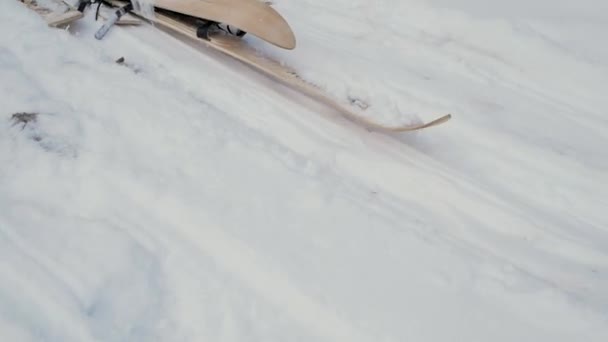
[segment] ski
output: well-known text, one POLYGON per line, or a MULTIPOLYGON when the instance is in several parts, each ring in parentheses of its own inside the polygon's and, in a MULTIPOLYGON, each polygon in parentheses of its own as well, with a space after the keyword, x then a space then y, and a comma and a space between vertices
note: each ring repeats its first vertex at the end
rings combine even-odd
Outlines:
POLYGON ((296 41, 295 36, 291 28, 287 22, 279 13, 266 3, 258 0, 154 0, 153 4, 155 8, 165 10, 184 15, 226 25, 240 30, 281 48, 290 50, 296 48, 296 41))
MULTIPOLYGON (((151 22, 157 27, 191 40, 195 40, 214 50, 218 51, 235 59, 263 74, 296 91, 332 108, 347 119, 373 131, 389 132, 402 132, 415 131, 440 125, 450 120, 451 114, 442 115, 433 120, 426 122, 389 125, 377 122, 367 116, 361 115, 356 111, 365 111, 367 106, 357 106, 358 100, 338 100, 321 88, 303 78, 294 70, 277 61, 262 55, 244 41, 235 35, 226 34, 225 30, 213 29, 215 22, 170 11, 156 8, 153 18, 148 18, 134 10, 130 12, 145 21, 151 22)), ((104 0, 115 7, 121 7, 130 3, 124 0, 104 0)))

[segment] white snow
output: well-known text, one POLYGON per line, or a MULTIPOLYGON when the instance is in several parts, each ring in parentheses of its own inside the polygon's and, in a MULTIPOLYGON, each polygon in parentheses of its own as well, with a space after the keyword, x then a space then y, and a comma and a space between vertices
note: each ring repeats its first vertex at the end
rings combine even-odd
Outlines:
POLYGON ((366 131, 328 109, 281 87, 239 64, 148 26, 115 28, 100 42, 92 37, 100 24, 91 12, 67 31, 48 29, 41 18, 16 1, 0 1, 0 215, 0 341, 607 341, 608 337, 608 100, 607 4, 600 0, 486 2, 478 0, 326 0, 274 0, 275 7, 293 26, 299 45, 294 51, 282 51, 247 36, 248 42, 298 69, 307 78, 337 94, 347 94, 370 102, 381 120, 427 120, 447 111, 455 115, 449 123, 420 132, 390 136, 366 131), (16 122, 13 113, 39 113, 35 122, 16 122), (113 62, 124 56, 125 66, 113 62))
POLYGON ((154 18, 154 4, 155 0, 133 0, 132 3, 133 5, 133 9, 141 15, 145 17, 150 19, 154 18))

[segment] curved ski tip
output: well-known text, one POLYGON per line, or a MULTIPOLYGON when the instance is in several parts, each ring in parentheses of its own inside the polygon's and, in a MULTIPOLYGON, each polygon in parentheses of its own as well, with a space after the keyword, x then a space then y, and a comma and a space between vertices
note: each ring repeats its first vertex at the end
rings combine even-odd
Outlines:
POLYGON ((398 127, 385 127, 387 130, 395 132, 403 132, 414 131, 427 128, 433 127, 441 124, 451 119, 452 114, 447 114, 428 122, 415 125, 409 125, 398 127))
POLYGON ((286 43, 286 46, 283 46, 284 49, 291 50, 295 49, 296 45, 296 41, 295 36, 292 31, 291 37, 291 41, 290 39, 287 45, 286 43))
POLYGON ((285 30, 284 32, 273 39, 269 39, 260 37, 262 39, 282 49, 291 50, 295 49, 296 45, 296 40, 293 32, 288 26, 288 30, 285 30))
POLYGON ((296 46, 296 42, 294 34, 290 30, 289 34, 285 35, 284 35, 278 39, 271 39, 263 37, 258 36, 258 38, 260 38, 271 44, 283 49, 289 50, 293 50, 296 46))
POLYGON ((451 119, 452 118, 452 114, 450 113, 447 114, 441 117, 430 122, 428 123, 434 125, 435 125, 443 123, 451 119))
POLYGON ((453 114, 447 113, 449 114, 444 115, 425 124, 420 127, 422 128, 426 128, 439 125, 446 122, 451 119, 452 115, 453 114))
POLYGON ((266 40, 272 44, 284 49, 291 50, 295 49, 296 45, 296 40, 294 32, 284 18, 281 17, 283 24, 283 29, 279 31, 274 32, 272 35, 272 39, 267 39, 271 37, 263 38, 262 39, 266 40))

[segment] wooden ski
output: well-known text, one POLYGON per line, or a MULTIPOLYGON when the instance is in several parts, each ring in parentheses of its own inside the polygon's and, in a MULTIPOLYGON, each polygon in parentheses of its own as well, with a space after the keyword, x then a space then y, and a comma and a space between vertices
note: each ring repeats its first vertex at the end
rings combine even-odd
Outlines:
POLYGON ((267 4, 258 0, 154 0, 155 7, 187 15, 233 26, 248 33, 279 47, 287 49, 294 49, 296 45, 295 35, 285 19, 271 7, 267 4))
MULTIPOLYGON (((348 100, 339 101, 322 89, 300 77, 297 72, 276 61, 262 55, 240 38, 217 32, 211 34, 205 39, 200 39, 200 30, 196 18, 156 9, 154 18, 150 19, 156 26, 184 37, 198 41, 208 47, 225 54, 293 89, 336 110, 346 118, 371 130, 386 132, 402 132, 413 131, 436 126, 446 122, 451 118, 451 114, 446 114, 428 122, 388 125, 377 122, 367 116, 359 114, 356 109, 349 108, 348 100)), ((109 0, 113 5, 124 6, 128 2, 117 0, 109 0)), ((132 12, 137 15, 136 11, 132 12)))

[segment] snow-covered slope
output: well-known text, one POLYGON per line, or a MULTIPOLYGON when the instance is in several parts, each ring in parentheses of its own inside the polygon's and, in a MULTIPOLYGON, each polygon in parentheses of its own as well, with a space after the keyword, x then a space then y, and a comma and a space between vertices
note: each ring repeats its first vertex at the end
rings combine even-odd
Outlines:
POLYGON ((473 0, 443 1, 275 0, 275 7, 292 23, 300 46, 290 53, 270 48, 249 37, 251 43, 300 70, 303 75, 339 94, 355 94, 381 109, 378 115, 427 118, 430 113, 452 112, 455 118, 445 125, 415 134, 389 136, 365 131, 329 110, 276 85, 242 66, 147 26, 114 30, 101 42, 91 37, 99 25, 90 14, 67 31, 49 30, 39 17, 14 0, 0 1, 0 188, 0 341, 604 341, 608 340, 608 126, 606 88, 608 80, 606 6, 603 1, 578 1, 576 6, 561 1, 511 2, 492 7, 473 0), (20 122, 14 113, 39 113, 35 121, 20 122), (126 66, 113 62, 124 56, 126 66))

